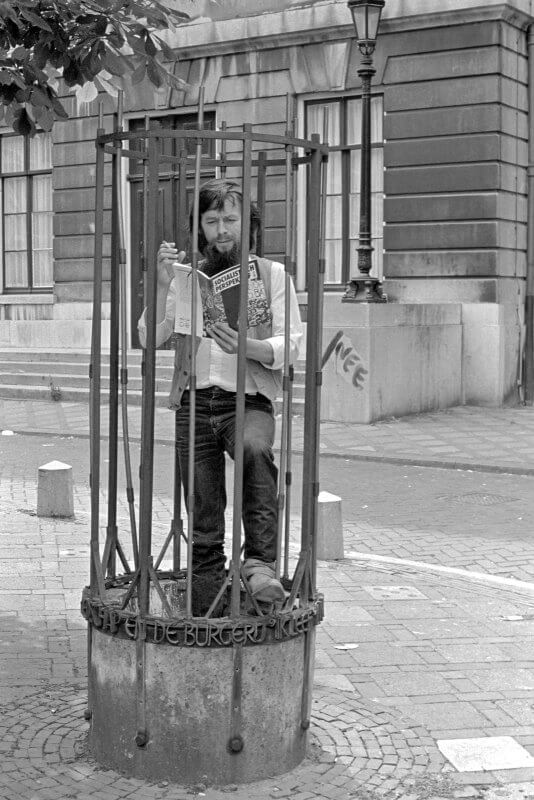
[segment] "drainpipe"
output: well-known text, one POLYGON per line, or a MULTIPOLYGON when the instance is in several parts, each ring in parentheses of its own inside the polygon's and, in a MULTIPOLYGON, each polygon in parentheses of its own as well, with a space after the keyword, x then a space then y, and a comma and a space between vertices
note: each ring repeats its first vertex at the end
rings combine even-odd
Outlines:
POLYGON ((534 404, 534 24, 528 28, 528 99, 529 103, 528 138, 528 205, 527 228, 527 264, 525 310, 525 336, 523 356, 522 386, 523 402, 530 405, 534 404))

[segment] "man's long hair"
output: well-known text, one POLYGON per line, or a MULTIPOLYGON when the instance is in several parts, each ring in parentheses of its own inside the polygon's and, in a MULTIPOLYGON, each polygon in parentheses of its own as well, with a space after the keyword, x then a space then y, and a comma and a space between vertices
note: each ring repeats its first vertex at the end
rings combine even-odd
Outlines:
MULTIPOLYGON (((202 185, 199 192, 198 249, 201 254, 205 253, 207 242, 200 223, 202 216, 206 211, 214 209, 218 211, 223 211, 226 200, 230 200, 242 210, 243 204, 243 197, 240 183, 230 179, 214 179, 202 185)), ((261 224, 261 218, 256 203, 250 202, 249 250, 254 251, 257 232, 261 224)), ((190 234, 193 229, 193 208, 191 208, 189 220, 190 234)))

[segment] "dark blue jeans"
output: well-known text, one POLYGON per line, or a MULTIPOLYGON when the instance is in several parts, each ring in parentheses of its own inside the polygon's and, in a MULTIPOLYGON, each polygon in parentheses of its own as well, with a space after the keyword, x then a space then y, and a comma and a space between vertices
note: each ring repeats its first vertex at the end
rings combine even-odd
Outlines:
MULTIPOLYGON (((224 515, 226 504, 225 471, 225 451, 234 459, 235 437, 235 394, 215 387, 196 391, 195 450, 193 532, 193 573, 197 575, 208 572, 221 574, 225 564, 224 541, 224 515)), ((245 534, 245 558, 256 558, 266 562, 274 562, 276 555, 278 505, 277 500, 277 483, 278 471, 274 462, 273 447, 275 425, 272 404, 265 396, 246 394, 245 403, 243 500, 242 517, 245 534)), ((185 391, 181 407, 177 413, 177 446, 186 502, 188 495, 188 466, 190 393, 185 391)))

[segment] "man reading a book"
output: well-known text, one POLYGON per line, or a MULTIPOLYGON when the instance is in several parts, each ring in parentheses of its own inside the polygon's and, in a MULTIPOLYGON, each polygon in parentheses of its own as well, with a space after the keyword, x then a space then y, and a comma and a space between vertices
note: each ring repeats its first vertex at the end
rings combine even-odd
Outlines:
MULTIPOLYGON (((275 426, 272 402, 281 390, 285 337, 285 271, 282 264, 251 255, 249 270, 256 270, 258 281, 253 299, 254 311, 263 298, 266 313, 249 315, 246 345, 246 358, 243 497, 242 517, 245 534, 244 571, 255 598, 261 602, 276 602, 284 599, 284 589, 275 576, 275 566, 278 519, 277 487, 278 471, 274 462, 273 447, 275 426)), ((211 322, 208 335, 196 338, 196 393, 193 560, 193 593, 194 613, 199 616, 207 611, 225 578, 224 515, 226 504, 225 475, 225 452, 234 458, 238 332, 225 322, 211 322)), ((240 185, 233 180, 219 179, 204 184, 200 189, 198 249, 203 258, 198 267, 212 278, 240 261, 242 195, 240 185)), ((189 394, 192 336, 178 335, 170 406, 177 410, 177 445, 186 499, 188 495, 189 394)), ((185 252, 178 252, 173 242, 162 242, 157 255, 157 321, 156 346, 166 341, 175 330, 176 294, 173 265, 184 260, 185 252)), ((289 351, 291 363, 296 360, 302 336, 302 325, 295 291, 290 281, 289 351)), ((250 247, 252 251, 260 220, 255 204, 250 205, 250 247)), ((146 344, 145 314, 138 323, 141 343, 146 344)))

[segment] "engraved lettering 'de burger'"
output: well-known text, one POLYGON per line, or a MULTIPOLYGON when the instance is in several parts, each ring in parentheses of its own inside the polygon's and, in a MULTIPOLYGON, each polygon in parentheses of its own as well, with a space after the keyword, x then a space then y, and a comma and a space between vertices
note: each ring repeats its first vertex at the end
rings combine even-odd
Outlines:
POLYGON ((242 618, 237 621, 220 619, 167 620, 157 617, 140 618, 136 613, 105 605, 98 598, 92 598, 86 593, 81 600, 81 614, 92 625, 104 633, 134 640, 140 639, 155 644, 165 644, 184 647, 230 647, 237 644, 248 645, 257 645, 265 642, 287 640, 304 634, 320 623, 323 617, 323 599, 321 595, 307 608, 278 613, 255 619, 250 617, 242 618))

